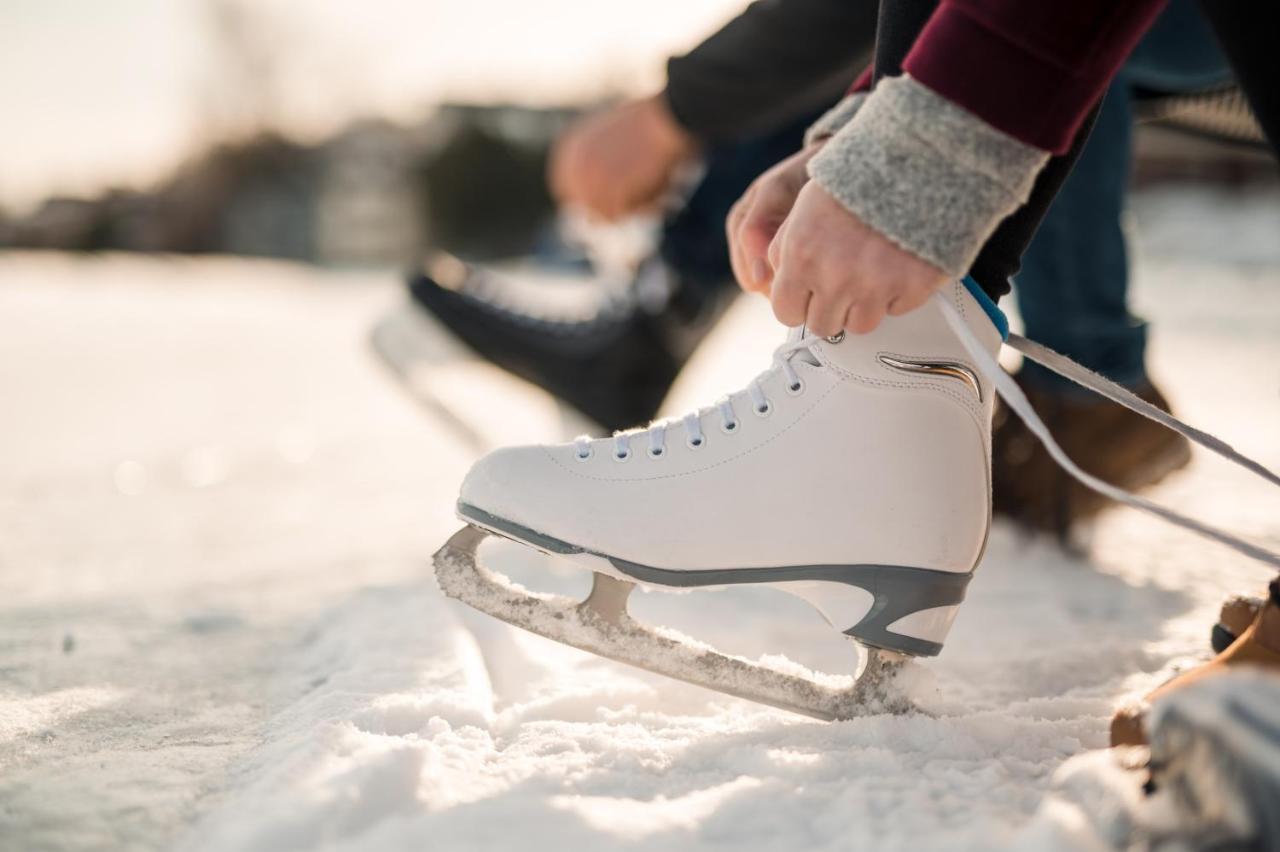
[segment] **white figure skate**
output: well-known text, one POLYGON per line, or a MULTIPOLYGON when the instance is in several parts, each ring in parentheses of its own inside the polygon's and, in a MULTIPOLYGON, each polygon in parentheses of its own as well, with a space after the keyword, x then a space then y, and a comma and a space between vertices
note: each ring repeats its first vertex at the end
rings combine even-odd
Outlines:
MULTIPOLYGON (((996 391, 1070 475, 1096 491, 1280 569, 1279 554, 1096 479, 1069 460, 995 356, 1007 330, 1000 312, 968 280, 932 297, 926 306, 903 317, 889 318, 873 334, 822 339, 796 334, 775 353, 774 365, 743 390, 684 418, 604 439, 498 450, 477 462, 463 484, 457 512, 467 525, 435 555, 436 575, 445 593, 512 624, 585 650, 723 692, 825 719, 910 710, 911 703, 892 686, 892 675, 907 658, 938 654, 984 547, 989 524, 990 420, 996 391), (797 595, 814 605, 830 624, 868 649, 867 661, 851 687, 832 687, 829 678, 807 678, 720 653, 649 629, 627 616, 625 602, 635 584, 682 589, 760 583, 797 595), (526 592, 477 562, 477 548, 492 533, 595 571, 593 591, 583 602, 526 592)), ((1279 486, 1280 475, 1034 341, 1009 333, 1005 342, 1028 358, 1155 421, 1279 486)))
MULTIPOLYGON (((444 592, 496 617, 577 647, 740 696, 823 718, 905 709, 904 699, 879 689, 887 673, 906 657, 938 654, 985 545, 990 519, 990 426, 994 395, 935 300, 909 315, 889 318, 873 334, 822 339, 797 333, 775 353, 773 365, 743 390, 689 416, 601 440, 500 449, 477 462, 462 485, 457 514, 469 524, 436 555, 437 575, 444 592), (625 616, 625 598, 635 584, 682 589, 763 583, 810 601, 832 626, 871 650, 853 688, 835 688, 685 644, 650 631, 625 616), (583 603, 530 596, 477 564, 476 547, 492 532, 596 572, 593 594, 583 603)), ((997 352, 1002 334, 973 295, 957 282, 945 298, 988 354, 997 352)))

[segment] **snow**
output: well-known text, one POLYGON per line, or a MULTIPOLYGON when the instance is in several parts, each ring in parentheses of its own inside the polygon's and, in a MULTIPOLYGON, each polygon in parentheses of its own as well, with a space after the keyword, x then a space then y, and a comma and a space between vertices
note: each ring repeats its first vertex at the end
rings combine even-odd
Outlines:
MULTIPOLYGON (((1036 816, 1055 772, 1069 757, 1104 746, 1110 710, 1206 654, 1208 627, 1223 595, 1261 588, 1267 569, 1132 511, 1113 512, 1091 530, 1088 555, 1070 555, 999 525, 943 655, 920 666, 931 682, 927 714, 823 723, 743 702, 587 655, 507 626, 444 598, 433 583, 428 558, 452 531, 455 488, 481 444, 555 438, 580 427, 545 398, 475 363, 442 339, 435 369, 453 424, 411 405, 368 354, 365 333, 399 297, 392 273, 338 273, 254 260, 0 255, 0 849, 172 848, 181 850, 398 849, 1085 849, 1090 841, 1062 803, 1058 822, 1036 816)), ((1280 242, 1247 224, 1264 205, 1188 191, 1138 203, 1137 307, 1153 321, 1153 369, 1184 416, 1272 466, 1280 466, 1280 242), (1182 241, 1190 210, 1216 237, 1182 241)), ((759 589, 691 594, 636 593, 636 615, 740 655, 781 654, 808 668, 848 675, 856 656, 804 603, 759 589)), ((1221 461, 1202 456, 1152 496, 1272 546, 1280 546, 1276 493, 1221 461)), ((761 304, 742 301, 715 333, 676 391, 676 410, 753 376, 778 338, 761 304)), ((551 593, 583 593, 587 579, 510 547, 493 558, 517 583, 551 593)))

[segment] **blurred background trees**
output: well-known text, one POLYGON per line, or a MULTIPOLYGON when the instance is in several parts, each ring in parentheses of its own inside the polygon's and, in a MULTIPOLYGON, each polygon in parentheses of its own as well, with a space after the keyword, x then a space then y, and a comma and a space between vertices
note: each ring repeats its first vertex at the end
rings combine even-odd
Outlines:
MULTIPOLYGON (((115 45, 122 54, 165 38, 177 39, 170 49, 192 54, 183 103, 191 146, 145 180, 74 192, 53 190, 14 209, 0 174, 0 248, 216 253, 279 257, 333 265, 386 266, 412 264, 428 245, 478 259, 519 254, 535 249, 553 213, 542 178, 548 144, 565 121, 583 107, 642 87, 661 77, 661 60, 737 9, 737 0, 659 1, 643 11, 645 27, 626 29, 629 18, 578 0, 556 0, 539 9, 492 0, 460 5, 437 0, 371 0, 366 4, 288 0, 176 0, 173 6, 154 6, 153 0, 129 0, 140 28, 162 9, 184 9, 192 41, 178 39, 171 22, 115 45)), ((1164 105, 1138 133, 1135 180, 1140 183, 1187 179, 1241 185, 1275 183, 1275 170, 1265 153, 1251 144, 1238 107, 1218 100, 1164 105)), ((90 38, 109 20, 118 29, 128 23, 60 1, 6 0, 22 14, 41 16, 44 36, 74 47, 76 34, 90 38), (49 19, 63 5, 65 19, 49 19)), ((114 103, 131 95, 112 77, 84 97, 114 103)), ((20 68, 62 73, 75 56, 31 58, 20 68)), ((78 101, 50 96, 36 117, 78 109, 78 101)), ((100 139, 68 140, 91 154, 100 139)), ((91 68, 77 79, 81 89, 95 84, 91 68)), ((151 76, 148 58, 134 75, 151 76)), ((155 107, 157 132, 167 118, 155 107)))

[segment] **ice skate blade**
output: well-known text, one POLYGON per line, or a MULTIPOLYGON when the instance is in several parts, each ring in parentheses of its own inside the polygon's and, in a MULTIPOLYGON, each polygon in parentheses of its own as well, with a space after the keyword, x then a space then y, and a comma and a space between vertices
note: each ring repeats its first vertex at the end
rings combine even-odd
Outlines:
POLYGON ((635 584, 596 572, 590 596, 580 602, 564 597, 529 592, 480 564, 477 553, 480 543, 493 534, 469 524, 454 534, 434 556, 435 574, 443 592, 482 612, 529 631, 600 656, 740 698, 824 720, 838 720, 889 713, 907 713, 916 709, 913 703, 894 686, 894 677, 908 659, 892 652, 867 647, 868 661, 850 687, 831 686, 798 674, 786 672, 655 631, 629 617, 625 603, 635 584))
POLYGON ((459 357, 438 342, 446 335, 441 330, 431 328, 430 321, 411 305, 406 305, 383 317, 370 332, 368 344, 377 359, 417 405, 439 421, 463 443, 481 454, 491 449, 491 444, 482 433, 433 392, 423 376, 424 367, 459 357))

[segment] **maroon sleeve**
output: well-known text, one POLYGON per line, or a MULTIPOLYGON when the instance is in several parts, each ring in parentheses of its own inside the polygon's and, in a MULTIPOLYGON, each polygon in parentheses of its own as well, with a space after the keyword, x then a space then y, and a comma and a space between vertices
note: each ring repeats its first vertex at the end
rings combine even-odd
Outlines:
POLYGON ((869 64, 855 80, 848 90, 847 94, 853 94, 862 92, 866 92, 870 90, 873 73, 873 66, 869 64))
POLYGON ((1163 8, 1167 0, 942 0, 904 62, 904 71, 930 89, 1026 144, 1055 153, 1065 153, 1085 117, 1140 37, 1163 8))

